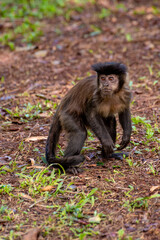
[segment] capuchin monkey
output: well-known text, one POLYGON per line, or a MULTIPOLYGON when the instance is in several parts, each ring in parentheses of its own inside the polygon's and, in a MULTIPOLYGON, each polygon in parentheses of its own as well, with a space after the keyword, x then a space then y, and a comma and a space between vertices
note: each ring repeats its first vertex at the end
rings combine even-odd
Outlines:
POLYGON ((130 109, 131 93, 126 79, 127 75, 127 69, 124 64, 115 62, 107 62, 103 63, 98 63, 93 65, 92 68, 98 75, 91 76, 78 82, 66 95, 61 102, 55 114, 54 114, 46 145, 46 159, 48 163, 60 168, 59 164, 63 166, 64 169, 77 165, 85 160, 84 156, 80 154, 82 148, 87 136, 87 128, 90 128, 98 138, 102 146, 102 156, 107 159, 111 157, 119 158, 118 153, 113 153, 116 140, 116 121, 115 114, 117 113, 119 117, 119 121, 123 130, 123 134, 119 149, 125 148, 130 141, 131 131, 131 118, 130 109), (64 129, 68 135, 68 145, 62 158, 56 158, 55 154, 56 146, 58 142, 60 133, 64 129))

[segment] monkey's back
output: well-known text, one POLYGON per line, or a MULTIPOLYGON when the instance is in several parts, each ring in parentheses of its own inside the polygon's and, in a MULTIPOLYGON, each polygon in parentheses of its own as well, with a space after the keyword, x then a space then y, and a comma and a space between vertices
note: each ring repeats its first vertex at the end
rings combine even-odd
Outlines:
POLYGON ((62 100, 59 106, 58 111, 62 112, 63 111, 70 114, 75 114, 79 115, 83 114, 86 108, 87 104, 93 97, 93 93, 96 91, 97 87, 97 82, 96 75, 92 76, 91 76, 80 81, 72 88, 69 91, 62 100))

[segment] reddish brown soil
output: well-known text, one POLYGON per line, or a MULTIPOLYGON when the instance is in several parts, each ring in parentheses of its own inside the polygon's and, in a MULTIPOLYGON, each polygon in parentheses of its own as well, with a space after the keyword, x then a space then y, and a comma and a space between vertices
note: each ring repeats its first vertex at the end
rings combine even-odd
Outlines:
MULTIPOLYGON (((72 81, 78 81, 76 77, 86 77, 88 72, 92 73, 90 65, 100 61, 122 61, 128 66, 130 79, 133 83, 133 93, 132 116, 141 116, 151 121, 153 127, 155 123, 159 124, 160 90, 160 85, 158 72, 160 71, 160 15, 153 15, 151 8, 152 1, 130 1, 126 4, 128 11, 116 11, 108 18, 101 20, 97 17, 96 13, 106 1, 90 6, 81 13, 74 13, 70 21, 66 22, 63 17, 46 20, 45 34, 37 44, 36 50, 10 52, 7 48, 1 47, 0 52, 0 77, 4 76, 4 82, 0 86, 1 110, 0 148, 1 154, 0 165, 8 164, 10 160, 15 160, 19 168, 27 163, 33 157, 38 165, 45 166, 40 157, 44 153, 45 141, 25 142, 26 137, 37 136, 47 136, 51 119, 50 111, 54 113, 54 109, 47 111, 38 118, 23 124, 18 118, 13 118, 6 112, 4 108, 15 110, 16 106, 23 108, 24 104, 29 102, 33 105, 40 102, 44 108, 44 100, 40 95, 57 103, 72 86, 72 81), (142 8, 146 11, 145 15, 134 15, 133 11, 142 8), (35 53, 41 50, 46 50, 47 54, 43 57, 36 57, 35 53), (102 32, 92 37, 93 26, 100 28, 102 32), (55 32, 55 28, 59 28, 63 34, 57 36, 55 32), (23 140, 24 144, 23 152, 17 149, 23 140), (125 35, 131 33, 132 41, 127 41, 125 35), (148 66, 152 67, 153 72, 149 72, 148 66), (36 146, 40 150, 37 152, 33 151, 36 146), (9 120, 10 124, 3 124, 9 120), (157 79, 158 83, 154 84, 157 79)), ((93 188, 98 187, 99 191, 97 195, 98 199, 92 209, 86 209, 86 213, 97 211, 108 217, 93 229, 101 233, 97 235, 85 239, 118 239, 117 233, 122 227, 125 231, 125 237, 132 236, 132 239, 151 239, 156 240, 160 239, 160 198, 150 199, 148 208, 138 208, 131 212, 121 204, 127 201, 126 192, 130 191, 129 184, 135 189, 131 192, 132 199, 149 196, 160 192, 160 187, 152 192, 151 186, 160 186, 160 154, 158 150, 158 142, 154 141, 145 146, 145 130, 143 126, 136 124, 137 132, 132 133, 132 142, 129 149, 134 166, 130 167, 126 161, 110 160, 100 167, 95 163, 101 159, 97 152, 98 141, 87 141, 87 145, 95 148, 84 152, 87 158, 82 167, 83 171, 76 176, 69 176, 68 181, 72 178, 79 191, 89 192, 93 188), (156 171, 155 175, 150 171, 149 164, 153 166, 156 171), (108 182, 104 179, 114 179, 108 182), (135 153, 141 150, 141 154, 135 153), (139 145, 134 146, 135 142, 139 145)), ((37 220, 38 226, 42 226, 46 218, 52 211, 36 205, 30 209, 29 221, 19 232, 24 232, 29 228, 33 227, 32 222, 37 220)), ((2 202, 15 211, 26 211, 32 202, 22 202, 7 195, 0 195, 2 202)), ((2 223, 0 230, 4 236, 8 236, 9 232, 16 229, 16 224, 25 221, 26 217, 19 212, 18 217, 10 222, 2 223)), ((15 189, 19 187, 19 179, 14 171, 0 177, 1 184, 11 184, 15 189)), ((62 237, 54 229, 47 238, 41 235, 41 239, 73 239, 73 235, 67 227, 61 231, 62 237)), ((65 145, 65 141, 62 137, 61 146, 65 145)), ((155 137, 159 133, 155 131, 155 137)), ((56 224, 55 219, 52 224, 56 224)), ((81 223, 77 223, 78 228, 81 223)))

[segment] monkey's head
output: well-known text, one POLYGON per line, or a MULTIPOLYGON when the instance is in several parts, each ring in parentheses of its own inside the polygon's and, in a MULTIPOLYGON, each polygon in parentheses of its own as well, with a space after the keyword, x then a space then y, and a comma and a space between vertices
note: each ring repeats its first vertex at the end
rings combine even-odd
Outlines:
POLYGON ((97 76, 98 86, 103 96, 109 96, 120 91, 124 84, 126 79, 127 69, 127 68, 124 64, 115 62, 107 62, 103 63, 99 63, 92 65, 92 69, 97 72, 97 76))

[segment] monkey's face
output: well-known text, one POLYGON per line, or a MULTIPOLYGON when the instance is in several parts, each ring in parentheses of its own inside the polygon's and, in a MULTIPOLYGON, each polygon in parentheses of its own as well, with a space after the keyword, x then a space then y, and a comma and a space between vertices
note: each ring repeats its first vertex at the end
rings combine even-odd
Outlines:
POLYGON ((119 79, 117 75, 113 74, 109 75, 100 75, 99 78, 99 87, 103 96, 109 96, 116 92, 118 89, 119 83, 119 79))

